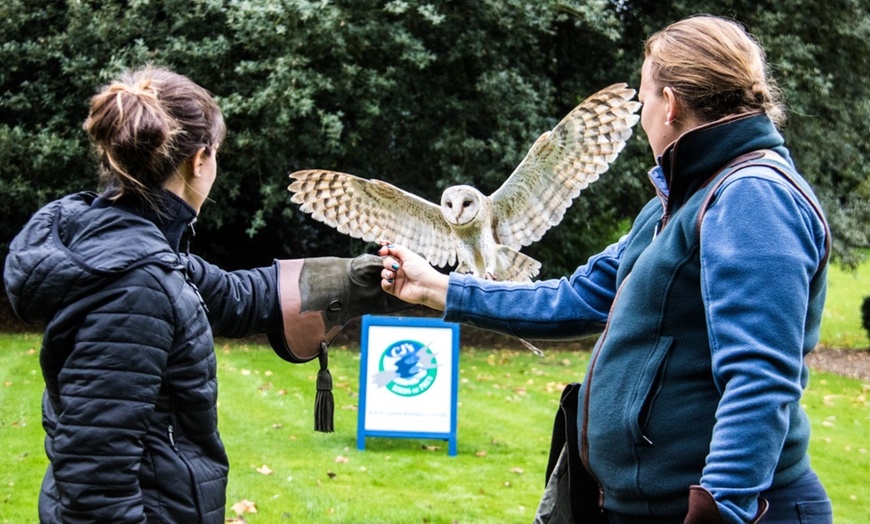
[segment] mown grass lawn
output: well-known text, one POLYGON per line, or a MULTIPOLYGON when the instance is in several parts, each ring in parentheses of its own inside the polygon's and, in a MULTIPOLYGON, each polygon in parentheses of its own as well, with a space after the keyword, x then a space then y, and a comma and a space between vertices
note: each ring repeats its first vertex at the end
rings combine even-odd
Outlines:
MULTIPOLYGON (((544 359, 527 352, 461 347, 458 401, 458 456, 448 457, 447 442, 435 440, 368 438, 363 452, 356 448, 359 383, 359 346, 351 344, 332 350, 330 362, 335 384, 335 433, 327 434, 313 432, 316 363, 292 366, 274 356, 269 348, 254 343, 219 341, 220 427, 231 461, 227 516, 231 519, 247 508, 241 517, 250 524, 295 522, 364 523, 530 523, 542 490, 553 417, 563 385, 581 379, 589 353, 580 349, 556 351, 543 345, 544 359)), ((812 422, 811 458, 834 503, 837 524, 866 524, 870 519, 870 383, 814 371, 803 401, 812 422)), ((39 334, 0 334, 0 523, 35 523, 37 495, 46 464, 40 420, 41 378, 38 359, 39 334)), ((852 272, 831 266, 821 345, 831 347, 867 348, 870 344, 860 324, 860 304, 870 292, 870 262, 852 272)))
MULTIPOLYGON (((354 523, 530 523, 542 489, 553 413, 563 384, 581 379, 588 352, 546 350, 542 360, 527 352, 462 348, 460 360, 458 456, 448 457, 446 442, 435 440, 368 438, 363 452, 356 447, 359 358, 356 346, 331 352, 331 369, 335 380, 336 430, 332 435, 312 432, 315 363, 295 366, 281 361, 265 346, 221 341, 219 346, 220 426, 232 464, 228 494, 228 518, 237 515, 231 508, 254 507, 258 512, 242 514, 248 523, 317 522, 354 523)), ((835 504, 836 523, 870 523, 870 402, 870 384, 823 373, 814 373, 804 402, 813 422, 812 459, 835 504)), ((45 466, 39 410, 42 386, 38 363, 39 335, 0 335, 0 523, 28 523, 36 521, 36 496, 45 466)))

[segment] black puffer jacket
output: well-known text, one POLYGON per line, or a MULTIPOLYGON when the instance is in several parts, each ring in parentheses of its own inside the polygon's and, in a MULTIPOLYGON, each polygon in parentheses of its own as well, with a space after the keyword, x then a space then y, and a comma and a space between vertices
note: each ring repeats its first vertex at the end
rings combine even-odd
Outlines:
POLYGON ((274 267, 228 273, 195 257, 178 254, 179 239, 195 213, 184 202, 167 192, 160 214, 130 199, 113 204, 88 192, 61 198, 38 211, 11 244, 4 274, 8 295, 17 314, 27 321, 47 321, 40 358, 46 389, 42 407, 49 465, 38 504, 42 522, 132 522, 219 523, 224 521, 228 461, 216 425, 217 384, 213 335, 238 336, 279 329, 274 267))

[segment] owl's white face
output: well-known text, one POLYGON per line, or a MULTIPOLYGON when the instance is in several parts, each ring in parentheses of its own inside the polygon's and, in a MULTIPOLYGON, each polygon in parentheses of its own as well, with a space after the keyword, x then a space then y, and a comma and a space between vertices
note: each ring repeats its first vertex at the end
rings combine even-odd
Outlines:
POLYGON ((461 185, 449 187, 443 192, 441 200, 441 212, 447 222, 452 226, 464 226, 473 222, 478 215, 481 209, 481 199, 484 196, 478 191, 470 186, 461 185))

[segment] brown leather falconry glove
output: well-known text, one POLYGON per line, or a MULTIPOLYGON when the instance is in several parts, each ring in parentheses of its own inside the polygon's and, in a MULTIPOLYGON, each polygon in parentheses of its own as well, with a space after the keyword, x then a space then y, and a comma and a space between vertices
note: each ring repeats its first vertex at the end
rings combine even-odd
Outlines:
POLYGON ((278 295, 283 321, 281 332, 269 333, 269 342, 278 355, 289 362, 302 363, 315 359, 321 351, 321 343, 330 344, 348 321, 364 314, 384 314, 408 309, 416 306, 402 301, 383 291, 380 285, 383 266, 381 258, 375 255, 362 255, 354 258, 322 257, 276 261, 278 272, 278 295))
POLYGON ((279 357, 293 363, 304 363, 319 357, 321 368, 317 378, 318 392, 315 409, 315 431, 332 432, 332 381, 327 366, 328 347, 348 321, 364 314, 381 314, 405 310, 416 306, 402 301, 383 291, 380 285, 383 266, 382 259, 375 255, 362 255, 354 258, 321 257, 276 261, 278 276, 278 299, 283 320, 281 331, 268 334, 270 344, 279 357))

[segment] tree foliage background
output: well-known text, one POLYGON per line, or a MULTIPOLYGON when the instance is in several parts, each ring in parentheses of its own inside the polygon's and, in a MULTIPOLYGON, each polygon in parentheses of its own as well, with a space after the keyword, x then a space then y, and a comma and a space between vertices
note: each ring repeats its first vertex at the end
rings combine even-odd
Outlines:
MULTIPOLYGON (((870 18, 865 0, 685 0, 482 0, 417 2, 409 0, 4 0, 0 9, 0 241, 3 257, 13 236, 38 207, 66 192, 98 188, 94 159, 81 125, 87 115, 87 99, 123 69, 146 64, 169 66, 213 92, 225 113, 230 134, 219 155, 219 179, 199 220, 193 250, 230 269, 269 263, 273 258, 356 254, 371 247, 314 222, 289 201, 288 173, 302 168, 326 168, 384 180, 437 202, 445 186, 465 182, 491 193, 511 173, 535 139, 589 94, 616 81, 638 86, 643 42, 649 34, 682 17, 703 12, 734 17, 763 43, 792 115, 785 133, 799 168, 817 188, 833 227, 836 260, 853 264, 870 231, 870 65, 870 18)), ((625 230, 630 219, 653 194, 644 174, 653 161, 639 124, 628 147, 602 179, 581 194, 560 224, 526 252, 544 262, 543 277, 566 274, 625 230)))

